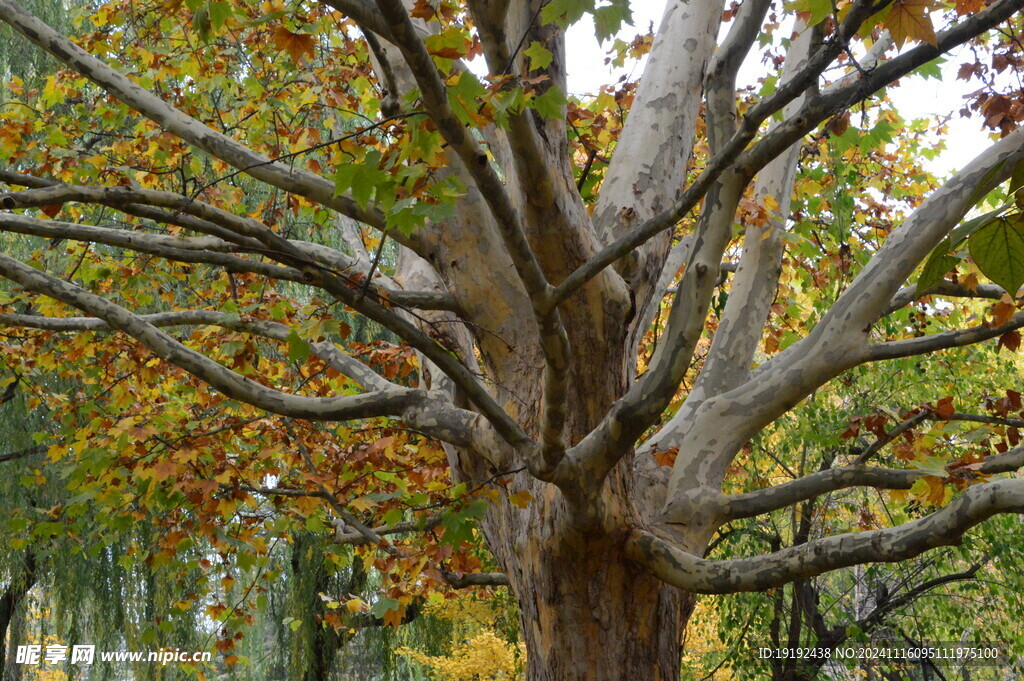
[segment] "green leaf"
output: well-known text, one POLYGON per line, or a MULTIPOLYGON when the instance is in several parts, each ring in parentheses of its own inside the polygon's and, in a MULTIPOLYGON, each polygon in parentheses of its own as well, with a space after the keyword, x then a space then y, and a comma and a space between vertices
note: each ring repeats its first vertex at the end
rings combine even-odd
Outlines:
POLYGON ((943 280, 944 275, 955 268, 961 259, 948 254, 951 243, 946 239, 933 252, 926 263, 917 281, 917 293, 921 293, 943 280))
POLYGON ((986 189, 994 178, 1002 172, 1005 161, 1000 161, 994 165, 987 171, 976 185, 974 190, 968 202, 973 205, 981 201, 989 193, 986 189))
POLYGON ((808 26, 814 26, 821 22, 831 15, 834 9, 831 0, 796 0, 786 4, 786 9, 802 13, 806 12, 811 15, 807 21, 808 26))
POLYGON ((354 175, 351 188, 353 197, 362 209, 366 209, 377 189, 377 182, 380 178, 382 174, 374 169, 361 169, 354 175))
POLYGON ((987 224, 996 219, 1006 211, 1012 204, 1006 203, 991 211, 963 223, 950 232, 948 239, 950 243, 950 250, 956 247, 976 231, 987 224))
POLYGON ((370 614, 378 618, 383 618, 386 613, 391 611, 396 610, 400 607, 400 603, 398 600, 386 597, 381 597, 370 607, 370 614))
POLYGON ((476 111, 478 105, 477 100, 488 92, 473 73, 467 72, 459 73, 457 80, 448 87, 448 96, 453 112, 463 125, 477 125, 477 117, 476 111))
POLYGON ((579 21, 587 11, 593 11, 594 5, 593 0, 550 0, 541 11, 541 21, 546 24, 553 23, 564 29, 569 25, 579 21))
POLYGON ((612 4, 595 9, 593 13, 596 36, 601 44, 617 34, 623 23, 632 25, 632 16, 629 3, 622 0, 614 0, 612 4))
POLYGON ((566 99, 564 93, 557 87, 551 87, 547 91, 533 99, 531 103, 531 107, 544 118, 558 119, 563 117, 563 107, 566 103, 566 99))
POLYGON ((968 240, 968 246, 972 257, 983 274, 1002 287, 1014 297, 1024 281, 1024 217, 1020 213, 993 220, 976 231, 968 240))
POLYGON ((304 362, 309 357, 311 350, 310 344, 299 336, 297 332, 293 329, 289 334, 287 338, 288 344, 288 356, 290 361, 304 362))
POLYGON ((222 0, 208 3, 208 7, 209 17, 212 28, 216 31, 222 28, 227 19, 233 15, 233 11, 230 2, 222 0))
POLYGON ((194 28, 197 32, 201 41, 206 42, 210 39, 210 31, 211 25, 209 8, 203 7, 194 13, 192 23, 194 28))
POLYGON ((379 154, 368 154, 362 163, 347 164, 339 166, 333 178, 335 183, 335 196, 339 196, 351 189, 352 197, 362 208, 366 208, 375 195, 382 196, 381 188, 386 186, 390 182, 390 178, 386 173, 375 166, 379 160, 379 154))
POLYGON ((530 70, 535 70, 547 68, 551 63, 554 55, 537 41, 533 41, 528 48, 522 52, 529 58, 530 64, 530 70))
POLYGON ((941 457, 935 456, 926 456, 921 459, 910 462, 913 467, 926 473, 938 477, 944 477, 947 475, 946 466, 947 461, 941 457))
POLYGON ((1018 209, 1024 210, 1024 160, 1016 165, 1012 174, 1009 187, 1009 193, 1018 209))
POLYGON ((922 76, 925 79, 929 79, 942 80, 942 72, 941 65, 946 61, 940 58, 927 62, 912 73, 922 76))

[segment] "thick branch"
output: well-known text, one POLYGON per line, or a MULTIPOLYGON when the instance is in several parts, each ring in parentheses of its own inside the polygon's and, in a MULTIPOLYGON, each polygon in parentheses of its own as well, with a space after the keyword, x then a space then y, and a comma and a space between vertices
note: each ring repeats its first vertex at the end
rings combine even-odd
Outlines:
POLYGON ((758 557, 719 561, 707 560, 683 551, 645 530, 634 530, 627 545, 627 556, 646 566, 663 581, 688 591, 700 593, 731 593, 749 591, 761 591, 844 567, 871 562, 895 562, 907 559, 937 547, 958 545, 969 529, 997 513, 1024 513, 1024 480, 1002 480, 972 487, 947 506, 918 520, 890 528, 832 536, 758 557))
MULTIPOLYGON (((228 252, 246 252, 263 254, 280 260, 283 253, 280 249, 268 248, 268 236, 272 237, 269 246, 285 243, 302 253, 301 258, 286 258, 282 261, 291 266, 313 261, 351 275, 359 273, 370 277, 369 263, 362 263, 333 248, 309 242, 284 239, 278 236, 265 224, 251 218, 242 217, 203 202, 171 192, 123 187, 95 187, 68 185, 11 173, 11 177, 0 177, 11 184, 36 181, 48 184, 28 190, 0 195, 0 206, 9 210, 40 207, 68 202, 90 203, 108 206, 124 212, 163 223, 179 225, 237 245, 233 248, 217 241, 169 241, 170 237, 158 237, 164 245, 182 248, 207 249, 228 252)), ((368 294, 399 306, 458 311, 459 307, 453 296, 445 293, 404 291, 383 279, 375 280, 365 287, 368 294)), ((303 274, 294 280, 295 272, 279 271, 268 276, 309 283, 303 274)), ((101 229, 74 225, 74 229, 87 231, 101 229)), ((101 238, 92 239, 87 236, 81 239, 109 243, 101 238)), ((117 234, 117 230, 108 230, 103 234, 117 234)), ((125 243, 113 243, 120 246, 133 248, 125 243)), ((58 235, 76 239, 81 237, 69 235, 58 235)))
POLYGON ((946 184, 931 194, 886 240, 878 252, 807 337, 777 355, 753 372, 749 380, 728 392, 705 400, 693 418, 693 426, 677 445, 689 454, 684 462, 677 461, 667 499, 666 517, 681 522, 695 513, 702 502, 689 494, 698 488, 717 489, 735 455, 755 433, 803 399, 810 392, 847 369, 866 362, 984 340, 1010 329, 975 329, 879 345, 875 351, 867 343, 870 325, 905 279, 970 208, 973 192, 990 189, 1010 176, 1013 167, 1024 157, 1024 129, 1012 133, 985 151, 946 184))
POLYGON ((338 251, 317 245, 289 241, 258 221, 237 216, 209 205, 167 192, 110 187, 101 189, 60 185, 41 189, 35 189, 4 196, 14 202, 16 207, 39 204, 44 205, 56 196, 86 199, 99 203, 129 203, 144 201, 183 210, 216 221, 242 236, 255 239, 265 247, 265 253, 276 259, 299 267, 307 284, 320 287, 343 302, 394 332, 430 359, 458 384, 496 427, 501 436, 514 446, 532 450, 533 444, 521 429, 494 401, 474 375, 456 358, 408 321, 388 309, 385 304, 371 299, 364 294, 368 287, 355 285, 345 277, 315 263, 316 259, 328 259, 333 267, 351 265, 351 259, 338 251))
MULTIPOLYGON (((676 201, 685 183, 700 107, 700 97, 687 95, 701 91, 707 62, 714 48, 723 9, 722 0, 696 0, 688 3, 667 3, 630 111, 606 174, 594 213, 594 224, 602 244, 611 244, 676 201), (652 131, 657 131, 656 139, 652 139, 652 131)), ((616 266, 630 279, 634 289, 647 277, 653 285, 664 262, 664 249, 653 248, 651 253, 635 258, 636 262, 621 262, 616 266)), ((640 298, 637 303, 643 305, 652 292, 638 291, 640 298)), ((565 299, 572 292, 566 289, 557 299, 565 299)))
POLYGON ((531 298, 537 297, 536 303, 541 302, 548 285, 522 230, 520 220, 505 189, 486 153, 462 125, 450 107, 446 88, 429 53, 417 33, 410 17, 400 0, 378 0, 378 7, 388 23, 402 53, 413 72, 421 91, 425 108, 438 129, 457 154, 475 182, 493 212, 509 253, 531 298))
POLYGON ((1024 327, 1024 312, 1018 312, 1005 324, 996 327, 981 325, 965 329, 953 330, 909 339, 872 344, 868 348, 868 361, 877 361, 931 353, 939 350, 965 346, 985 341, 1024 327))
MULTIPOLYGON (((435 395, 430 398, 394 414, 410 426, 448 443, 477 450, 486 458, 490 455, 487 444, 493 441, 493 431, 479 414, 456 407, 435 395)), ((242 319, 237 316, 215 311, 199 310, 188 310, 137 316, 139 320, 155 327, 195 326, 200 325, 214 326, 288 343, 292 331, 291 327, 277 322, 242 319)), ((403 391, 408 389, 389 381, 330 342, 310 342, 311 352, 341 374, 353 380, 366 391, 375 392, 394 390, 403 391)), ((112 326, 103 319, 92 317, 53 318, 18 314, 0 314, 0 326, 31 328, 55 332, 69 332, 113 330, 112 326)))
POLYGON ((564 453, 563 432, 569 363, 568 338, 557 311, 550 303, 550 286, 523 230, 521 216, 517 213, 503 184, 486 153, 461 124, 450 107, 446 88, 423 42, 416 33, 412 20, 400 0, 377 0, 378 7, 388 23, 395 39, 420 88, 425 108, 445 139, 459 157, 489 206, 502 237, 504 244, 529 297, 539 329, 541 347, 545 358, 544 381, 545 393, 542 408, 541 425, 543 464, 539 465, 532 456, 527 458, 537 474, 545 478, 564 453))
MULTIPOLYGON (((871 3, 862 1, 853 5, 841 25, 832 36, 829 42, 822 46, 792 78, 748 111, 735 133, 708 162, 707 166, 671 207, 659 213, 607 246, 562 281, 551 294, 555 302, 560 303, 609 265, 648 241, 662 231, 671 228, 697 204, 720 176, 729 169, 741 170, 748 178, 807 131, 794 134, 772 146, 769 153, 764 153, 754 162, 740 162, 741 153, 756 136, 762 123, 806 90, 843 50, 852 36, 871 12, 871 3)), ((801 115, 799 122, 811 129, 827 116, 819 111, 817 116, 801 115)), ((760 142, 755 148, 764 148, 760 142)))
POLYGON ((356 21, 358 25, 373 32, 391 43, 395 41, 383 16, 370 0, 320 0, 325 4, 356 21))
POLYGON ((373 392, 361 395, 326 398, 309 398, 286 393, 263 386, 232 371, 184 345, 127 310, 79 287, 36 270, 4 254, 0 254, 0 275, 32 291, 55 299, 105 321, 110 327, 131 335, 156 355, 200 378, 229 397, 277 414, 313 420, 345 420, 397 414, 429 397, 426 392, 404 388, 373 392))
MULTIPOLYGON (((726 521, 752 517, 790 506, 827 493, 854 487, 900 490, 910 489, 916 480, 931 474, 918 469, 895 470, 856 463, 846 466, 822 471, 772 487, 745 494, 725 495, 720 499, 718 511, 726 521)), ((970 469, 981 476, 1015 471, 1024 466, 1024 447, 1019 447, 1005 453, 989 456, 978 467, 970 469)))
POLYGON ((963 284, 944 280, 919 293, 917 285, 906 286, 897 291, 884 311, 881 316, 886 316, 923 297, 931 295, 947 297, 999 300, 1006 294, 1003 288, 994 284, 981 284, 971 290, 963 284))

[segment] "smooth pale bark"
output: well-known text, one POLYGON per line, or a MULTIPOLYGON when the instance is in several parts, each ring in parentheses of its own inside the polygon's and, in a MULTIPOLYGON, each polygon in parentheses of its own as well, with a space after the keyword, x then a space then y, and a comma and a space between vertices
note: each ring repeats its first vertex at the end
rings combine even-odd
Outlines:
MULTIPOLYGON (((707 63, 714 49, 722 12, 722 3, 711 0, 680 1, 670 0, 666 6, 631 109, 606 175, 594 212, 594 223, 600 240, 606 245, 666 209, 678 199, 684 187, 700 108, 700 98, 689 96, 702 88, 707 63)), ((670 234, 666 233, 624 258, 617 266, 631 284, 636 308, 644 310, 655 296, 658 282, 667 257, 670 234)), ((639 325, 629 341, 630 351, 634 353, 647 325, 639 325)))
MULTIPOLYGON (((746 377, 761 340, 763 328, 776 294, 783 252, 782 235, 792 196, 800 145, 795 144, 770 162, 754 179, 753 198, 763 205, 778 207, 766 211, 767 221, 762 225, 749 225, 743 241, 743 250, 729 289, 729 296, 702 370, 682 407, 658 432, 637 449, 636 470, 646 490, 645 501, 653 516, 666 500, 667 472, 657 466, 652 452, 679 446, 698 408, 706 398, 734 388, 746 377)), ((782 75, 783 83, 800 71, 812 51, 814 32, 798 22, 782 75)), ((791 117, 805 103, 802 95, 786 106, 784 114, 791 117)), ((692 453, 684 450, 682 457, 677 457, 676 466, 681 467, 692 453)), ((732 131, 727 128, 719 134, 728 136, 732 131)), ((734 206, 726 217, 730 221, 735 210, 734 206)))

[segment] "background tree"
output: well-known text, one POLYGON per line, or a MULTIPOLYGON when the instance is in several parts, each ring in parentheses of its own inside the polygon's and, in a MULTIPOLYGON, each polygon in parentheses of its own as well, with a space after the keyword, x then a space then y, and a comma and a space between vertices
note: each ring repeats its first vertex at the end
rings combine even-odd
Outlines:
MULTIPOLYGON (((812 393, 866 365, 997 339, 1012 350, 1019 343, 1022 230, 1018 205, 985 198, 1013 175, 1023 157, 1020 96, 974 61, 962 75, 987 79, 971 104, 1003 137, 941 186, 905 169, 892 150, 914 153, 914 134, 887 109, 867 106, 878 92, 963 44, 991 54, 995 71, 1017 64, 1021 2, 804 2, 782 8, 760 1, 670 3, 653 41, 641 36, 623 51, 650 52, 639 86, 610 90, 590 103, 566 100, 564 28, 589 12, 604 39, 629 16, 627 2, 425 2, 334 0, 315 6, 206 2, 103 5, 91 15, 98 30, 74 43, 8 0, 0 0, 0 18, 68 67, 34 94, 52 109, 27 107, 0 130, 5 182, 27 188, 2 197, 1 229, 73 245, 80 260, 57 276, 42 250, 25 259, 0 255, 0 274, 12 282, 5 323, 45 331, 98 333, 99 343, 71 340, 74 353, 50 358, 48 369, 96 356, 95 385, 120 367, 157 389, 155 397, 112 386, 121 407, 139 406, 129 421, 93 419, 122 453, 134 445, 158 499, 172 480, 210 491, 224 483, 243 496, 195 496, 215 538, 214 513, 231 516, 252 492, 280 474, 301 482, 271 492, 330 505, 341 541, 371 546, 367 561, 406 576, 377 608, 384 621, 400 622, 414 601, 413 583, 508 583, 519 603, 529 679, 679 678, 679 638, 696 594, 761 591, 860 563, 901 561, 961 540, 967 530, 995 514, 1024 510, 1021 481, 988 479, 1024 465, 1024 451, 994 444, 968 457, 942 458, 934 437, 888 467, 874 463, 898 435, 928 419, 963 421, 938 385, 930 404, 879 433, 875 444, 839 458, 825 450, 793 480, 738 493, 728 488, 729 474, 752 454, 750 445, 812 393), (480 527, 503 574, 480 577, 453 567, 440 541, 419 557, 390 542, 391 535, 442 525, 450 547, 482 506, 467 505, 463 515, 432 517, 401 488, 389 501, 345 486, 336 422, 397 417, 406 429, 444 442, 448 470, 462 488, 492 492, 480 527), (747 557, 703 558, 720 528, 852 487, 930 489, 936 511, 917 504, 877 529, 830 534, 747 557), (214 467, 202 471, 150 439, 174 424, 191 431, 196 417, 227 410, 240 438, 256 437, 241 457, 260 483, 231 477, 239 454, 210 452, 214 467), (419 356, 384 370, 365 349, 345 346, 344 310, 351 310, 385 327, 419 356), (859 158, 833 149, 831 176, 818 175, 801 142, 826 135, 855 140, 859 158), (757 42, 770 46, 771 72, 756 91, 737 92, 737 71, 757 42), (997 299, 984 323, 946 312, 962 296, 997 299), (903 310, 913 305, 950 328, 929 334, 903 310), (401 245, 393 270, 381 273, 384 239, 401 245), (972 267, 994 280, 992 285, 945 275, 972 267), (986 199, 991 212, 961 226, 968 211, 986 199), (871 222, 855 221, 855 207, 876 204, 871 222)), ((7 355, 27 373, 39 359, 11 348, 7 355)), ((397 454, 388 444, 370 469, 397 454)))

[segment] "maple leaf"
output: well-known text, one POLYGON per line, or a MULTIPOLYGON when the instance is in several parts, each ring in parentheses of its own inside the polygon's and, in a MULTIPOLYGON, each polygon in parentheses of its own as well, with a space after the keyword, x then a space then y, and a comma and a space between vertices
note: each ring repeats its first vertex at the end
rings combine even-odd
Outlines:
POLYGON ((1016 310, 1015 306, 1011 303, 1002 300, 989 309, 992 316, 991 325, 997 327, 1007 324, 1012 318, 1016 310))
POLYGON ((164 460, 153 466, 153 472, 155 480, 165 480, 178 474, 178 467, 176 463, 168 460, 164 460))
POLYGON ((294 62, 298 65, 304 56, 313 57, 315 53, 315 40, 312 35, 292 32, 283 26, 278 26, 275 30, 271 37, 273 43, 276 48, 289 54, 294 62))
POLYGON ((533 498, 531 493, 525 489, 508 496, 510 503, 518 507, 525 509, 533 498))
POLYGON ((396 628, 402 624, 405 616, 406 608, 405 604, 401 604, 396 608, 384 612, 382 618, 386 625, 396 628))
POLYGON ((661 450, 655 449, 652 453, 659 466, 671 466, 673 465, 678 454, 678 447, 673 447, 665 450, 661 450))
POLYGON ((955 10, 957 14, 961 16, 978 12, 985 8, 985 0, 955 0, 955 10))
POLYGON ((436 11, 427 0, 416 0, 410 14, 411 17, 425 20, 429 20, 434 18, 436 11))
POLYGON ((1017 350, 1021 343, 1021 337, 1019 331, 1011 331, 1000 336, 997 346, 997 350, 1005 347, 1012 352, 1017 350))
POLYGON ((934 4, 928 0, 901 0, 893 4, 885 24, 893 40, 898 47, 902 47, 907 39, 911 39, 937 46, 936 35, 929 14, 934 4))
POLYGON ((50 205, 43 206, 39 209, 51 219, 55 218, 60 211, 63 204, 52 204, 50 205))
POLYGON ((953 405, 953 397, 945 397, 940 400, 932 407, 932 411, 940 418, 946 420, 951 419, 955 412, 953 405))
POLYGON ((929 505, 936 506, 944 505, 950 498, 951 492, 944 484, 943 478, 931 475, 927 475, 915 481, 910 491, 918 500, 929 505))

